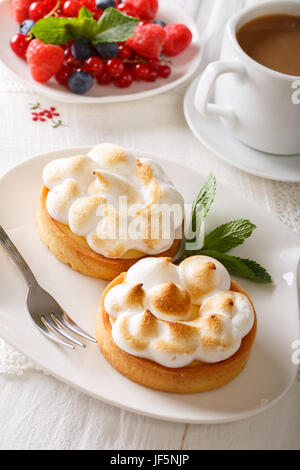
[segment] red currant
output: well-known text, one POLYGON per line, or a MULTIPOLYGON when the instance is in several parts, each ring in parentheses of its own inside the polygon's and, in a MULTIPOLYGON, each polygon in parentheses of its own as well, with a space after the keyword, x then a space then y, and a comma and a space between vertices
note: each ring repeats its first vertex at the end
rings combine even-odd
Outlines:
POLYGON ((99 19, 102 15, 104 10, 100 9, 96 9, 93 13, 93 17, 97 22, 99 19))
POLYGON ((74 71, 73 67, 72 67, 68 65, 64 65, 56 74, 55 77, 58 83, 67 86, 68 78, 74 71))
POLYGON ((125 88, 129 87, 132 83, 133 81, 133 77, 131 73, 129 71, 125 70, 123 74, 117 78, 115 79, 114 83, 117 87, 121 88, 125 88))
POLYGON ((102 72, 104 67, 103 60, 99 57, 89 57, 84 63, 84 70, 93 76, 101 75, 102 72))
POLYGON ((170 66, 166 65, 161 65, 158 69, 158 73, 159 77, 166 78, 168 78, 171 73, 171 69, 170 66))
POLYGON ((150 59, 148 60, 148 64, 149 68, 154 70, 158 70, 161 64, 160 63, 159 59, 157 59, 153 58, 155 59, 150 59))
POLYGON ((128 15, 128 16, 135 17, 139 17, 134 9, 127 6, 123 3, 120 3, 117 5, 117 9, 121 12, 128 15))
POLYGON ((64 4, 63 8, 63 12, 66 17, 70 17, 77 16, 81 8, 81 4, 76 0, 67 0, 64 4))
POLYGON ((119 54, 118 54, 121 59, 124 60, 128 59, 130 58, 132 54, 132 50, 129 46, 125 44, 122 44, 118 46, 119 54))
POLYGON ((101 85, 107 85, 111 83, 112 79, 111 75, 109 75, 105 70, 102 74, 97 76, 97 82, 101 85))
POLYGON ((19 33, 14 35, 11 40, 10 43, 11 48, 16 55, 20 57, 25 57, 28 46, 30 42, 27 35, 19 33))
POLYGON ((96 3, 95 0, 81 0, 81 4, 87 8, 89 10, 93 12, 94 11, 96 7, 96 3))
POLYGON ((155 81, 158 77, 158 72, 156 70, 152 69, 153 70, 149 70, 149 73, 147 78, 146 81, 151 82, 155 81))
POLYGON ((137 63, 139 64, 135 64, 132 68, 132 71, 133 75, 136 80, 147 80, 150 72, 150 70, 148 66, 142 63, 137 63))
POLYGON ((57 4, 57 0, 43 0, 43 2, 46 13, 47 14, 51 12, 57 4))
POLYGON ((66 60, 67 60, 73 57, 71 47, 67 47, 67 49, 66 47, 64 51, 65 59, 66 60))
POLYGON ((124 65, 123 61, 119 58, 111 58, 113 59, 109 59, 106 64, 106 69, 107 73, 113 77, 119 77, 124 71, 124 65))
POLYGON ((43 2, 40 1, 32 2, 29 8, 29 18, 36 22, 37 21, 42 18, 47 14, 47 10, 46 6, 43 2))

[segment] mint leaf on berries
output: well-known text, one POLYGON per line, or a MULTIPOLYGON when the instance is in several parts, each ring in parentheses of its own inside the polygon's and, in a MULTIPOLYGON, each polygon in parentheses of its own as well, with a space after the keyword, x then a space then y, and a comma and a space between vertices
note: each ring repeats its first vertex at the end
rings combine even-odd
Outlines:
POLYGON ((205 237, 204 245, 204 249, 217 251, 225 253, 238 246, 244 243, 245 240, 251 236, 253 232, 257 227, 248 220, 242 219, 240 220, 233 221, 219 227, 205 237))
POLYGON ((98 21, 99 32, 92 41, 94 44, 110 42, 121 42, 125 41, 134 34, 135 28, 139 21, 139 19, 128 16, 120 12, 114 8, 107 8, 102 15, 98 21))
POLYGON ((74 28, 74 19, 64 18, 49 17, 47 18, 43 18, 36 22, 31 31, 31 33, 35 38, 41 40, 44 44, 48 44, 59 45, 67 42, 70 40, 75 39, 74 28))
POLYGON ((93 17, 92 13, 83 6, 78 13, 78 17, 70 18, 45 17, 36 22, 31 31, 32 35, 44 43, 56 45, 63 44, 69 41, 84 37, 94 44, 108 42, 121 42, 125 41, 134 34, 135 28, 139 20, 126 15, 113 8, 106 9, 98 22, 93 17))

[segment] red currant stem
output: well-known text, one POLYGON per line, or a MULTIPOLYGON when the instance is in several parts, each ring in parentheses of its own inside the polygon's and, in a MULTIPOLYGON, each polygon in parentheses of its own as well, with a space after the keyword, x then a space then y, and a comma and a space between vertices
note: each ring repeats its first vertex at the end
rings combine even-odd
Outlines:
POLYGON ((61 3, 60 0, 58 0, 56 5, 55 6, 48 14, 43 17, 46 18, 47 18, 53 15, 60 6, 61 3))
POLYGON ((148 64, 148 61, 145 59, 124 59, 123 62, 128 63, 139 64, 137 63, 148 64))
POLYGON ((162 64, 166 64, 171 66, 172 64, 172 60, 164 58, 161 58, 160 61, 162 64))

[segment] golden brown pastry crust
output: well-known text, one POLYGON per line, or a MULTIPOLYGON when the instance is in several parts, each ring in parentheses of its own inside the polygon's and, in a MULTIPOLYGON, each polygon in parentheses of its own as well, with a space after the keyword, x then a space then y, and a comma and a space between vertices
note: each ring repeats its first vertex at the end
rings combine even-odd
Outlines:
MULTIPOLYGON (((39 205, 37 213, 37 225, 42 240, 49 249, 60 261, 71 266, 76 271, 88 276, 110 281, 120 274, 126 271, 138 261, 141 259, 113 259, 107 258, 91 250, 85 239, 72 233, 68 226, 54 220, 47 211, 46 204, 47 196, 49 191, 46 186, 43 186, 39 205)), ((175 240, 171 248, 167 251, 159 255, 159 257, 174 257, 179 249, 181 240, 175 240)))
MULTIPOLYGON (((165 367, 149 360, 131 355, 119 348, 112 339, 112 329, 109 316, 104 307, 104 300, 107 292, 115 286, 122 283, 127 273, 123 273, 111 282, 107 287, 102 296, 100 310, 97 318, 96 333, 96 338, 100 349, 104 356, 111 365, 126 377, 141 385, 160 391, 184 394, 198 393, 208 391, 222 387, 239 375, 246 365, 256 336, 257 326, 257 317, 254 309, 255 321, 252 329, 248 335, 243 339, 240 349, 230 358, 219 363, 213 364, 203 363, 196 361, 188 367, 173 369, 165 367)), ((245 290, 236 282, 232 281, 231 286, 231 290, 242 293, 248 297, 254 310, 253 303, 245 290)))

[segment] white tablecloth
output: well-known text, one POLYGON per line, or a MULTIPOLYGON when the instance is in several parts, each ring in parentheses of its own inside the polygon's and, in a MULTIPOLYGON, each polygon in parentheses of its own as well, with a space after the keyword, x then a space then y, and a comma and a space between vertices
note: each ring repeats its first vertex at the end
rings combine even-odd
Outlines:
MULTIPOLYGON (((34 369, 27 359, 19 355, 0 340, 0 449, 245 449, 300 449, 300 376, 285 398, 270 410, 243 422, 216 426, 190 426, 171 424, 138 416, 102 403, 83 394, 34 369)), ((185 85, 162 95, 138 102, 92 106, 80 106, 49 102, 21 85, 0 69, 0 155, 0 176, 16 164, 35 154, 70 146, 93 144, 103 141, 112 141, 128 147, 140 148, 173 161, 184 161, 186 165, 205 172, 213 171, 219 181, 224 181, 237 191, 271 211, 300 235, 300 185, 272 182, 251 176, 230 167, 218 159, 198 142, 191 133, 185 121, 182 108, 185 85), (40 101, 44 107, 56 105, 67 126, 54 129, 48 125, 34 123, 31 119, 28 104, 40 101)), ((214 3, 221 1, 222 7, 218 14, 212 37, 205 54, 206 60, 216 59, 224 25, 230 13, 252 1, 236 0, 181 0, 182 4, 195 18, 198 14, 199 29, 203 32, 214 3)))

